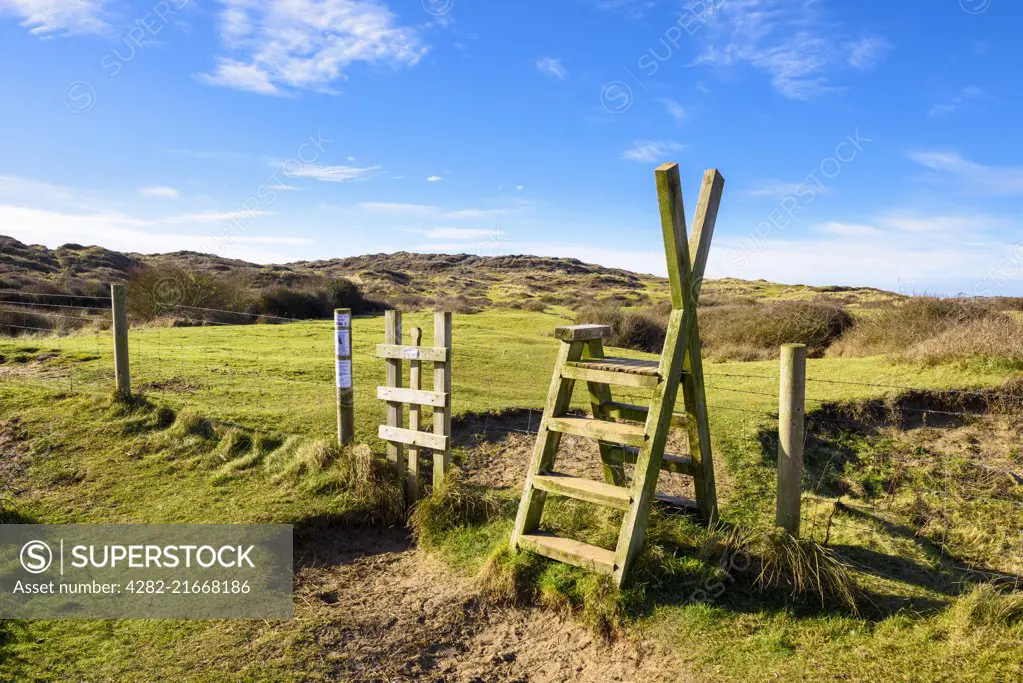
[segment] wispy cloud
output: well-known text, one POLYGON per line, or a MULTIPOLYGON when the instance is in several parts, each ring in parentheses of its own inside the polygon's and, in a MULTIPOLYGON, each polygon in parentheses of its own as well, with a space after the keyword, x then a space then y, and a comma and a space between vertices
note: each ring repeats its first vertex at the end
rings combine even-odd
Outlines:
POLYGON ((238 219, 245 217, 271 215, 272 211, 258 210, 190 212, 172 216, 158 222, 169 224, 204 224, 232 222, 238 219))
POLYGON ((433 183, 439 182, 443 180, 443 177, 438 175, 432 175, 426 178, 427 183, 428 182, 433 183))
POLYGON ((642 18, 650 9, 654 8, 657 4, 656 0, 595 0, 595 5, 597 9, 604 11, 622 11, 628 15, 635 18, 642 18))
POLYGON ((950 114, 980 99, 984 96, 984 92, 980 87, 974 86, 967 86, 950 98, 944 101, 934 104, 927 112, 927 117, 938 117, 950 114))
MULTIPOLYGON (((742 193, 748 196, 757 197, 766 197, 779 199, 788 196, 795 195, 806 187, 806 180, 793 182, 771 179, 767 179, 756 182, 742 193)), ((815 183, 813 190, 816 195, 828 194, 834 191, 832 187, 822 186, 818 187, 815 183)))
POLYGON ((562 64, 560 60, 552 57, 544 57, 536 60, 536 66, 540 72, 558 80, 565 80, 569 75, 567 70, 562 64))
POLYGON ((965 192, 982 195, 1023 195, 1023 166, 1002 166, 981 164, 963 158, 958 153, 946 151, 916 151, 908 153, 910 159, 935 173, 935 179, 954 184, 955 188, 965 192))
POLYGON ((671 98, 664 98, 659 100, 664 106, 667 112, 678 125, 682 123, 688 118, 688 113, 684 106, 677 101, 671 98))
POLYGON ((428 239, 434 240, 438 239, 453 240, 476 240, 497 236, 501 231, 494 229, 460 228, 458 227, 435 227, 437 228, 419 229, 412 229, 409 231, 422 235, 428 239))
POLYGON ((500 216, 506 216, 521 213, 529 207, 528 203, 521 203, 511 206, 488 208, 447 209, 434 205, 393 202, 363 202, 356 205, 358 209, 373 213, 377 213, 434 218, 461 219, 481 219, 500 216))
POLYGON ((415 28, 399 25, 395 17, 382 2, 374 0, 295 0, 289 3, 270 0, 223 0, 224 7, 219 15, 221 41, 229 54, 220 57, 213 71, 199 77, 207 83, 269 95, 284 94, 300 90, 333 92, 332 84, 345 78, 351 64, 361 62, 381 64, 397 68, 417 64, 427 50, 415 28))
POLYGON ((875 36, 866 36, 849 44, 847 62, 854 67, 861 70, 868 70, 874 68, 884 60, 892 48, 891 43, 885 39, 875 36))
POLYGON ((671 141, 650 141, 636 140, 632 146, 622 152, 622 158, 627 160, 648 163, 666 162, 665 156, 671 153, 681 151, 685 147, 679 143, 671 141))
POLYGON ((885 39, 873 35, 852 41, 838 34, 824 14, 819 0, 720 0, 713 11, 706 14, 710 30, 697 35, 708 35, 708 42, 694 63, 726 68, 741 65, 747 65, 766 73, 775 89, 784 96, 793 99, 809 99, 841 89, 830 82, 831 73, 843 67, 864 70, 875 67, 892 47, 885 39))
POLYGON ((152 186, 140 188, 139 192, 144 196, 153 198, 176 199, 180 198, 180 193, 176 188, 165 186, 152 186))
POLYGON ((295 169, 287 168, 287 174, 288 178, 309 178, 325 182, 347 182, 367 179, 381 171, 381 166, 360 167, 344 165, 301 164, 295 169))
POLYGON ((816 226, 817 230, 827 233, 844 236, 867 236, 880 234, 881 231, 874 227, 869 225, 835 222, 831 221, 820 224, 816 226))
POLYGON ((30 32, 37 35, 100 33, 109 28, 107 13, 108 0, 0 0, 0 13, 12 14, 22 19, 22 25, 29 28, 30 32))

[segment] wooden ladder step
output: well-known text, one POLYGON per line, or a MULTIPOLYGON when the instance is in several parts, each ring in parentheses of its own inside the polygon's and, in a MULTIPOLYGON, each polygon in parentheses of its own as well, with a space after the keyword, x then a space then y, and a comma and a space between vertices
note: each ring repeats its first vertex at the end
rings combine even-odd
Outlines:
MULTIPOLYGON (((603 403, 601 407, 605 410, 608 416, 618 419, 645 422, 649 412, 648 406, 637 405, 633 404, 610 401, 612 402, 603 403)), ((672 413, 671 424, 674 427, 685 427, 688 422, 688 416, 684 413, 672 413)))
POLYGON ((661 380, 659 373, 659 362, 611 357, 607 358, 566 362, 561 369, 562 378, 641 388, 652 388, 657 386, 661 380))
POLYGON ((670 507, 679 508, 688 512, 698 512, 698 506, 697 501, 681 496, 677 496, 658 492, 654 495, 657 502, 670 507))
POLYGON ((561 433, 588 437, 602 441, 631 446, 642 446, 645 440, 644 426, 640 425, 610 422, 591 418, 573 417, 549 417, 546 425, 548 430, 561 433))
MULTIPOLYGON (((661 470, 685 475, 694 476, 695 471, 692 460, 689 456, 681 455, 674 455, 665 453, 662 457, 661 470)), ((638 449, 634 447, 626 447, 622 449, 624 462, 634 464, 638 456, 638 449)))
POLYGON ((552 559, 602 573, 611 574, 614 569, 614 560, 615 552, 596 546, 542 532, 536 532, 520 535, 519 544, 526 549, 552 559))
POLYGON ((630 491, 626 488, 609 484, 602 482, 554 472, 548 472, 533 476, 533 485, 540 490, 622 510, 628 510, 630 503, 630 491))

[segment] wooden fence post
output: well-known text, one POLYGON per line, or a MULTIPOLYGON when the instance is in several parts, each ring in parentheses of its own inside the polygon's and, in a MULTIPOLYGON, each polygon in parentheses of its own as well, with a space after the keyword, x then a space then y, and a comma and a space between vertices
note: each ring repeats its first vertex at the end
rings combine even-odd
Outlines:
POLYGON ((780 376, 778 465, 776 523, 794 536, 799 536, 805 423, 806 346, 802 344, 786 344, 781 347, 780 376))
POLYGON ((334 310, 335 334, 337 405, 337 419, 338 441, 339 445, 344 445, 352 443, 354 439, 354 401, 352 343, 351 330, 351 309, 342 308, 334 310))
POLYGON ((434 346, 448 349, 446 361, 434 363, 434 392, 447 394, 446 406, 442 407, 434 407, 434 434, 448 436, 448 447, 443 451, 434 451, 433 455, 434 463, 433 484, 435 488, 441 485, 450 469, 451 449, 450 445, 452 405, 452 361, 453 357, 452 338, 452 314, 448 312, 436 312, 434 316, 434 346))
POLYGON ((126 286, 122 284, 111 284, 112 324, 114 340, 115 375, 115 387, 117 392, 123 396, 129 396, 131 391, 129 368, 128 328, 126 286))
MULTIPOLYGON (((386 310, 385 315, 385 343, 389 345, 402 345, 402 336, 401 312, 396 310, 386 310)), ((407 461, 405 457, 405 450, 402 444, 394 441, 387 441, 387 457, 403 481, 406 477, 407 467, 407 461)), ((402 360, 398 358, 387 358, 386 363, 386 387, 402 387, 402 360)), ((398 401, 387 401, 386 416, 386 422, 389 427, 403 429, 403 404, 398 401)))
MULTIPOLYGON (((411 502, 418 500, 421 487, 420 461, 421 453, 418 446, 410 445, 408 449, 408 472, 406 484, 406 499, 411 502)), ((409 388, 413 391, 418 391, 422 389, 421 369, 421 361, 417 359, 410 361, 410 375, 409 388)), ((421 406, 416 403, 409 403, 409 430, 417 433, 420 429, 421 406)), ((412 346, 421 347, 423 333, 421 327, 415 327, 412 332, 412 346)))

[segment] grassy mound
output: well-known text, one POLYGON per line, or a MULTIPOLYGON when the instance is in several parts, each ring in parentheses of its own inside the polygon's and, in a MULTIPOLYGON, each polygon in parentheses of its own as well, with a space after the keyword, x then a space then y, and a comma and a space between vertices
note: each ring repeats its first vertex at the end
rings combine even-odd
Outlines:
POLYGON ((810 356, 820 356, 834 342, 853 326, 853 319, 843 308, 829 303, 806 301, 777 301, 772 303, 753 305, 724 305, 710 307, 700 311, 700 328, 705 355, 716 360, 764 360, 778 357, 780 345, 788 343, 806 343, 810 356))

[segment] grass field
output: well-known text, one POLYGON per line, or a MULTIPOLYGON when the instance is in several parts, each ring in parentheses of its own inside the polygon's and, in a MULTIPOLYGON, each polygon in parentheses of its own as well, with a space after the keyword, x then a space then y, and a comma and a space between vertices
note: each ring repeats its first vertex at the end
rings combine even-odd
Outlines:
MULTIPOLYGON (((111 402, 112 362, 110 332, 0 341, 0 408, 7 459, 4 517, 45 522, 277 522, 297 524, 301 534, 363 533, 349 524, 373 519, 372 505, 307 472, 284 476, 269 469, 270 456, 291 441, 329 440, 334 433, 333 349, 329 322, 270 325, 139 329, 130 333, 132 376, 152 405, 132 408, 111 402), (185 428, 182 415, 210 419, 218 435, 208 443, 185 428), (258 454, 239 466, 232 447, 258 454)), ((970 592, 955 561, 904 529, 877 521, 831 530, 828 542, 859 562, 855 579, 870 598, 858 614, 773 593, 759 594, 739 582, 711 592, 704 583, 721 575, 702 565, 696 547, 707 535, 694 521, 666 520, 673 558, 670 572, 654 575, 636 602, 624 597, 624 631, 648 637, 670 649, 696 679, 748 680, 749 671, 794 680, 809 675, 856 680, 929 678, 934 673, 965 680, 1011 679, 1023 672, 1023 608, 1001 596, 970 592), (705 589, 715 597, 692 601, 694 591, 705 589)), ((0 679, 24 680, 61 675, 75 679, 217 678, 298 679, 323 676, 330 666, 312 633, 323 624, 300 607, 292 622, 32 621, 0 625, 0 679)), ((558 343, 549 333, 569 320, 561 314, 496 309, 454 318, 454 411, 458 415, 542 407, 558 343)), ((708 363, 706 373, 722 518, 727 522, 761 526, 773 516, 773 470, 770 448, 777 398, 776 362, 708 363)), ((899 393, 870 383, 938 390, 993 387, 1003 383, 1006 373, 980 367, 898 365, 875 357, 811 359, 808 392, 810 410, 825 402, 858 401, 899 393)), ((374 388, 383 383, 384 367, 371 353, 383 339, 383 316, 357 317, 353 326, 357 439, 381 448, 374 435, 385 414, 374 388)), ((486 523, 442 532, 431 545, 455 573, 476 574, 509 532, 507 511, 486 523)), ((984 565, 1019 572, 1019 522, 1000 509, 979 511, 1002 527, 1006 540, 983 550, 984 565)), ((857 454, 844 472, 855 483, 869 482, 872 473, 854 468, 893 444, 846 434, 829 441, 857 454)), ((555 515, 600 536, 614 520, 587 517, 569 505, 555 515)), ((582 586, 579 571, 547 567, 547 580, 582 586)), ((405 331, 421 324, 429 340, 433 321, 425 314, 405 315, 405 331)), ((833 514, 835 495, 822 493, 823 515, 833 514)))

